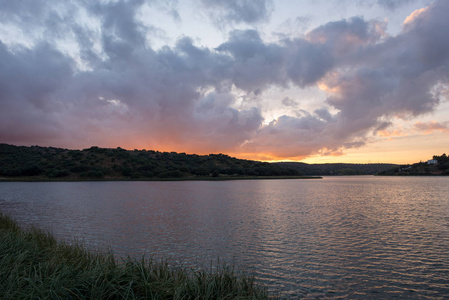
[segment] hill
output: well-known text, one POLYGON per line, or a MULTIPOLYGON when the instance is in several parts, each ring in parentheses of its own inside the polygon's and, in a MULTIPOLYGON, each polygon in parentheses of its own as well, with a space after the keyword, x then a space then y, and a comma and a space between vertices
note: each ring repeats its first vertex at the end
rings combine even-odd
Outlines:
POLYGON ((302 174, 313 176, 346 175, 375 175, 381 172, 394 168, 398 167, 398 165, 392 164, 359 164, 339 163, 317 164, 309 164, 297 162, 283 162, 274 164, 284 167, 291 168, 298 171, 302 174))
POLYGON ((0 144, 0 177, 16 179, 57 179, 61 180, 82 179, 161 179, 172 178, 187 179, 212 177, 217 178, 276 176, 297 176, 301 175, 298 171, 286 166, 276 165, 264 162, 238 159, 222 154, 199 155, 170 152, 162 152, 150 150, 126 150, 119 147, 114 149, 94 147, 82 150, 71 150, 59 148, 34 146, 29 147, 0 144))
POLYGON ((410 165, 403 165, 383 171, 378 175, 385 175, 408 176, 419 176, 440 175, 449 176, 449 157, 445 154, 440 156, 434 155, 432 160, 425 162, 421 162, 410 165))

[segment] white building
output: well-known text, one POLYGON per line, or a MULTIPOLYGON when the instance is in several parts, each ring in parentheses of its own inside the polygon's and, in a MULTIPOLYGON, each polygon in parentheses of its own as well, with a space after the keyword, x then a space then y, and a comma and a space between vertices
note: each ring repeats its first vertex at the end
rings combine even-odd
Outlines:
POLYGON ((427 164, 432 165, 434 165, 438 163, 438 161, 433 159, 430 160, 429 161, 428 159, 427 164))

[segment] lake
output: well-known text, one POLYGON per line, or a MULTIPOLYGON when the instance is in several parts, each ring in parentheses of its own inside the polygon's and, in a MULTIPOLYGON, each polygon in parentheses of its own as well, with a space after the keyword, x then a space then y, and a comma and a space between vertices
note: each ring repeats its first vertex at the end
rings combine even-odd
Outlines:
POLYGON ((207 267, 218 260, 255 275, 272 290, 287 298, 358 298, 362 299, 409 298, 431 299, 446 298, 449 294, 449 177, 390 177, 356 176, 352 177, 326 177, 320 180, 263 180, 152 182, 0 182, 0 211, 12 217, 24 226, 36 225, 52 232, 60 239, 82 241, 91 249, 112 249, 116 255, 139 257, 143 255, 166 259, 170 262, 196 268, 207 267))

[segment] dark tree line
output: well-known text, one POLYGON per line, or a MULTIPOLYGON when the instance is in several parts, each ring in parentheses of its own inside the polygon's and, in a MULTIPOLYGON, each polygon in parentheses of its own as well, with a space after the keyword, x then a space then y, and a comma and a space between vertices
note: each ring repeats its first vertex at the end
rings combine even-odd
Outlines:
POLYGON ((379 163, 371 164, 361 164, 339 163, 315 164, 309 164, 297 162, 280 162, 282 163, 275 163, 280 166, 292 168, 305 175, 319 176, 340 175, 375 175, 381 172, 394 168, 398 167, 398 165, 392 164, 379 163))
POLYGON ((436 164, 430 164, 427 162, 421 162, 410 165, 404 165, 384 171, 379 175, 392 175, 405 176, 409 175, 413 176, 428 175, 442 175, 449 176, 449 157, 445 154, 440 155, 442 156, 434 155, 432 160, 436 160, 436 164))
POLYGON ((47 178, 175 178, 190 177, 215 177, 238 176, 297 176, 301 174, 292 168, 263 162, 237 159, 224 154, 199 155, 170 152, 162 152, 150 150, 126 150, 119 147, 114 149, 94 147, 82 150, 71 150, 58 148, 33 146, 29 147, 0 144, 0 176, 7 177, 32 177, 36 176, 47 178))

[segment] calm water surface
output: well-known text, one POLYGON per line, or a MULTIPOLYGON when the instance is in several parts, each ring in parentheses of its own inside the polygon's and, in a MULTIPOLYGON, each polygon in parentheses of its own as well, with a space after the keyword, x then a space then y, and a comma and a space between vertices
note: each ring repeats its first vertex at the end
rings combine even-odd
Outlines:
POLYGON ((443 299, 449 297, 449 177, 363 177, 328 177, 321 180, 288 180, 164 182, 52 182, 40 183, 0 182, 0 211, 9 215, 25 226, 32 224, 50 230, 59 238, 83 240, 89 247, 104 249, 110 247, 119 256, 129 255, 139 257, 144 254, 194 267, 208 266, 219 259, 254 274, 271 289, 288 298, 346 298, 377 299, 394 298, 443 299))

